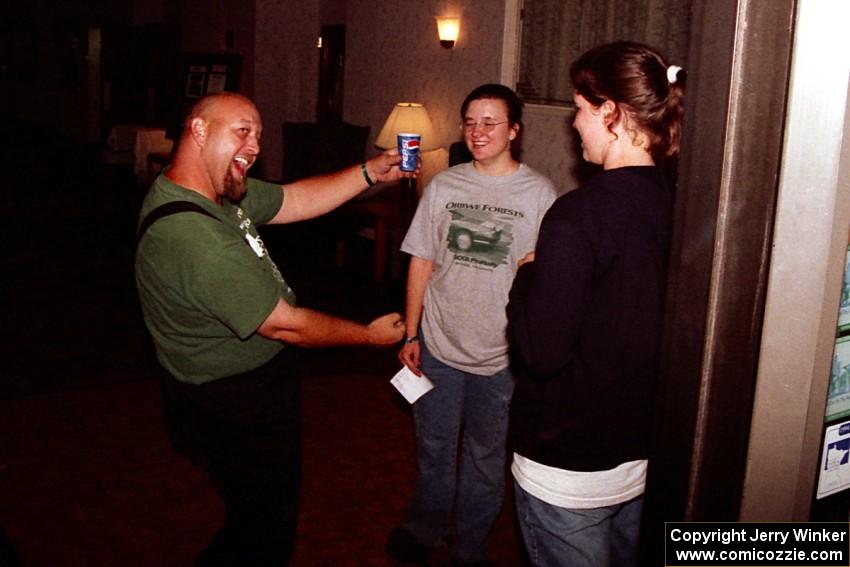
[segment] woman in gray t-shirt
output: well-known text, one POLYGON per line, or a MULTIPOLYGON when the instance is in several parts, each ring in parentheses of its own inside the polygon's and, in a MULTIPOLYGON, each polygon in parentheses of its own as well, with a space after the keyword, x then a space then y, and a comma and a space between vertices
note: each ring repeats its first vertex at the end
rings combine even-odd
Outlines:
POLYGON ((410 255, 405 320, 407 337, 398 357, 414 374, 427 376, 436 387, 413 404, 418 472, 415 489, 404 523, 390 534, 388 553, 401 561, 423 561, 432 548, 452 539, 452 558, 461 563, 485 561, 487 537, 501 507, 504 487, 505 444, 513 378, 508 367, 505 306, 519 260, 534 249, 541 218, 557 195, 551 181, 515 159, 512 151, 521 130, 522 102, 510 88, 492 83, 472 90, 461 107, 461 131, 473 159, 437 174, 425 190, 401 249, 410 255), (452 505, 456 505, 456 534, 451 534, 452 505), (458 467, 458 446, 462 447, 458 467))

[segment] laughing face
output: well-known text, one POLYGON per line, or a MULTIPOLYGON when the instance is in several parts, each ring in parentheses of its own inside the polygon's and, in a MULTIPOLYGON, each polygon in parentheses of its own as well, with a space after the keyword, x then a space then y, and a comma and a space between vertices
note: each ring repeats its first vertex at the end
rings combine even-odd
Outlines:
POLYGON ((487 98, 472 101, 468 106, 463 121, 464 125, 463 130, 465 143, 476 161, 486 164, 504 159, 511 160, 510 149, 511 141, 516 138, 519 125, 509 123, 507 105, 503 100, 487 98))
POLYGON ((211 109, 206 120, 207 124, 205 140, 201 153, 209 178, 217 195, 234 203, 238 203, 245 194, 246 186, 247 172, 259 155, 262 126, 257 109, 249 100, 240 98, 229 98, 221 101, 211 109))

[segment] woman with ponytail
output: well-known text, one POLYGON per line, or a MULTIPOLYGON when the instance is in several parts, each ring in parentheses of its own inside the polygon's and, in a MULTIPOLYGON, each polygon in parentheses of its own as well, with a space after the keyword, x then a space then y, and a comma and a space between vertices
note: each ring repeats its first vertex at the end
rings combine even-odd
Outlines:
POLYGON ((654 391, 658 365, 672 216, 673 186, 664 169, 678 154, 681 135, 684 70, 670 65, 652 48, 634 42, 615 42, 586 51, 571 67, 576 113, 573 125, 581 138, 583 158, 603 169, 579 188, 558 198, 544 218, 535 252, 523 259, 512 288, 508 307, 509 337, 518 380, 511 409, 512 463, 519 520, 527 551, 533 565, 622 566, 635 565, 648 455, 654 391))

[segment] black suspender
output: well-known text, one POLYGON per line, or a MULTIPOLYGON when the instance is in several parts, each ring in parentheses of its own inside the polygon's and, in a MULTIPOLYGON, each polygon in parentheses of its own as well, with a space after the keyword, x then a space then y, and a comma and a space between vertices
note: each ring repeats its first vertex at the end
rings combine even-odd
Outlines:
POLYGON ((144 218, 138 229, 136 244, 137 246, 149 227, 155 222, 161 218, 174 214, 184 212, 194 212, 202 214, 218 220, 214 215, 199 205, 188 201, 173 201, 155 208, 144 218))

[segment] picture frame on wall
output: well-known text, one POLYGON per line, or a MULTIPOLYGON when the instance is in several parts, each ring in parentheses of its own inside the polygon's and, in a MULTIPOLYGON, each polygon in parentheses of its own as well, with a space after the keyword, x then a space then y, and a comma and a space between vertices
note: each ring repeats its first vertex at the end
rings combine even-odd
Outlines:
POLYGON ((238 54, 230 53, 217 54, 213 53, 189 53, 183 55, 185 74, 185 86, 184 95, 186 99, 196 99, 212 93, 225 92, 239 92, 241 80, 242 56, 238 54))
POLYGON ((186 98, 200 98, 206 93, 206 82, 207 70, 205 66, 190 66, 187 75, 185 94, 186 98))
POLYGON ((240 92, 243 57, 237 53, 182 53, 179 69, 182 69, 182 81, 176 82, 173 93, 176 97, 176 102, 165 118, 167 138, 174 140, 179 138, 185 116, 194 103, 207 94, 223 92, 240 92))
POLYGON ((206 94, 223 92, 227 90, 227 67, 223 65, 213 65, 208 76, 207 81, 206 94))

